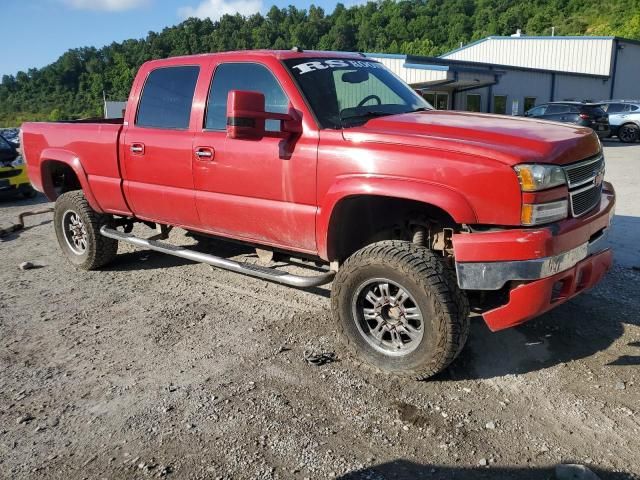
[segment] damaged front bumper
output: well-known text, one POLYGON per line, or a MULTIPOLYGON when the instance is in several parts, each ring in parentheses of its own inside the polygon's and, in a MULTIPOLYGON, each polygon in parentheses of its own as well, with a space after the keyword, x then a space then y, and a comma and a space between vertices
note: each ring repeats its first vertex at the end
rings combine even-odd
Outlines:
POLYGON ((535 259, 525 260, 494 262, 456 262, 456 270, 459 288, 467 290, 497 290, 503 287, 508 281, 528 281, 537 280, 553 276, 560 272, 570 269, 586 258, 605 250, 609 232, 609 228, 605 228, 598 233, 595 238, 568 251, 557 255, 535 259))
POLYGON ((599 207, 583 217, 569 219, 542 228, 504 230, 454 235, 453 241, 458 283, 461 289, 477 291, 497 291, 508 288, 508 302, 484 313, 483 317, 491 330, 499 330, 520 324, 545 312, 597 284, 612 265, 613 256, 606 244, 615 208, 615 193, 612 186, 605 182, 599 207))

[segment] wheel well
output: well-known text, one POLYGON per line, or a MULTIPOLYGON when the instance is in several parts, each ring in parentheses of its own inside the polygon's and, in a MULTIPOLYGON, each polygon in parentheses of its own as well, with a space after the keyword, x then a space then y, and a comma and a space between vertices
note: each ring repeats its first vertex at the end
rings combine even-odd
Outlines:
POLYGON ((67 163, 51 160, 43 162, 42 171, 43 188, 49 199, 54 200, 62 194, 69 191, 78 190, 82 189, 80 182, 74 170, 67 163))
POLYGON ((342 262, 357 250, 371 243, 384 240, 412 240, 415 230, 422 228, 432 234, 447 228, 457 229, 459 226, 447 212, 433 205, 413 200, 389 197, 364 195, 349 197, 343 200, 334 208, 329 225, 327 243, 329 260, 342 262))

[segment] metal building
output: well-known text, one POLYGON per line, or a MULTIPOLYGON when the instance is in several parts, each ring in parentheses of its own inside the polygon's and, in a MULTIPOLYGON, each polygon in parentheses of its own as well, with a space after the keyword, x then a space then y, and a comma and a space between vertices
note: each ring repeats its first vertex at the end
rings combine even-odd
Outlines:
POLYGON ((104 119, 110 119, 123 118, 127 103, 126 101, 110 101, 104 100, 104 119))
POLYGON ((492 36, 469 44, 438 57, 423 57, 407 55, 371 54, 366 55, 380 61, 415 88, 422 90, 425 96, 436 108, 477 111, 518 115, 539 103, 562 100, 595 101, 610 99, 640 99, 640 42, 616 37, 545 37, 523 36, 500 37, 492 36))

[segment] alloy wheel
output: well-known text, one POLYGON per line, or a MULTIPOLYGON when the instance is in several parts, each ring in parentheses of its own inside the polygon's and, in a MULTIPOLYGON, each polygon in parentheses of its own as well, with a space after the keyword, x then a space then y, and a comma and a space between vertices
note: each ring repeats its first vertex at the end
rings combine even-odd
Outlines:
POLYGON ((376 350, 387 355, 396 356, 404 356, 415 350, 421 342, 424 335, 424 323, 422 313, 415 300, 406 288, 388 279, 380 278, 364 282, 355 291, 352 304, 353 313, 359 332, 367 342, 376 350))

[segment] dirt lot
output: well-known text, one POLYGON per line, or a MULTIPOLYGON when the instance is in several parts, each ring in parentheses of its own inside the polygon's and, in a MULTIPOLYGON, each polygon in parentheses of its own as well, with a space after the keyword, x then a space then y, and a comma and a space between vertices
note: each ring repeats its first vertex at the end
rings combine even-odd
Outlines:
MULTIPOLYGON (((481 321, 474 320, 470 342, 452 368, 430 382, 412 382, 378 375, 349 358, 337 337, 329 311, 328 288, 299 291, 123 245, 115 265, 101 272, 76 272, 60 255, 49 216, 31 220, 32 228, 0 240, 0 478, 196 478, 327 479, 550 478, 557 462, 584 463, 603 478, 639 478, 640 468, 640 251, 640 145, 626 146, 612 141, 607 148, 607 178, 616 182, 619 196, 614 243, 618 249, 618 263, 602 285, 537 320, 519 328, 492 335, 481 321), (305 364, 302 354, 306 348, 336 351, 339 361, 318 367, 305 364), (27 260, 40 267, 22 272, 17 266, 27 260)), ((0 224, 14 219, 17 214, 45 200, 29 201, 5 200, 0 203, 0 224)), ((226 255, 254 258, 241 248, 201 242, 199 246, 226 255)), ((180 231, 171 236, 179 243, 198 243, 180 231)))

